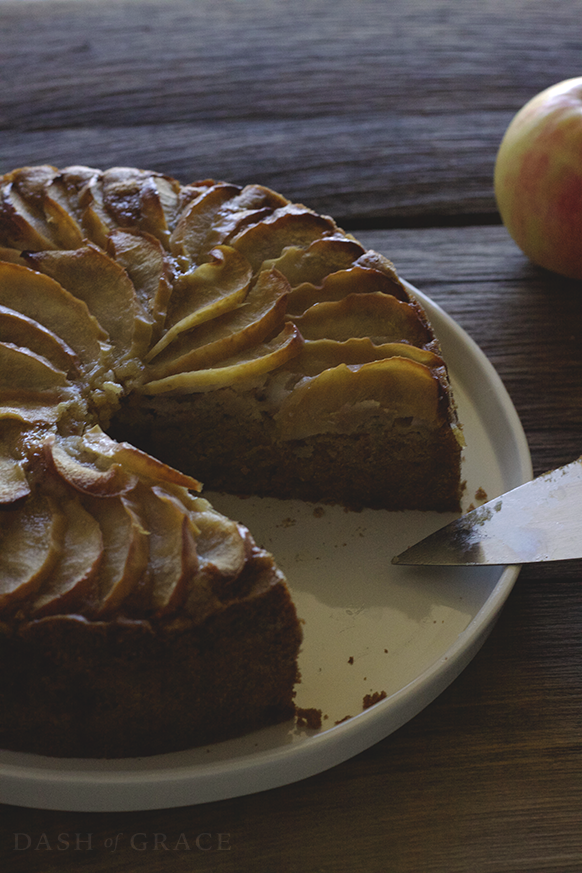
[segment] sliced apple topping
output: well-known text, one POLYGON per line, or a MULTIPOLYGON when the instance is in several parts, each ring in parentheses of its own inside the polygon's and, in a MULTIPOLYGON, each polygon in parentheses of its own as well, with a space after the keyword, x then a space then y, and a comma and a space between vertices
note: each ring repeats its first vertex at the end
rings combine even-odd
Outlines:
POLYGON ((92 182, 98 179, 101 174, 100 170, 82 165, 72 165, 63 169, 53 180, 46 190, 47 194, 58 202, 75 220, 84 231, 83 216, 86 206, 81 201, 86 199, 85 191, 92 182))
POLYGON ((207 235, 213 224, 215 217, 225 202, 234 197, 241 191, 239 187, 222 183, 217 183, 208 187, 185 208, 179 218, 170 239, 170 251, 176 256, 184 256, 196 265, 200 260, 200 253, 204 245, 207 235))
POLYGON ((246 562, 248 551, 248 543, 238 523, 225 517, 212 509, 193 513, 193 519, 197 529, 197 536, 196 541, 201 570, 226 580, 236 579, 240 574, 246 562))
POLYGON ((101 175, 101 170, 96 168, 84 165, 69 165, 60 171, 58 178, 62 180, 70 196, 78 199, 83 191, 90 182, 101 175))
POLYGON ((196 548, 196 529, 189 512, 174 496, 158 486, 151 488, 139 486, 132 497, 132 502, 148 533, 149 553, 144 585, 133 593, 132 604, 142 609, 152 608, 155 613, 162 614, 175 609, 185 601, 190 582, 198 567, 198 558, 196 548))
POLYGON ((31 613, 36 617, 71 611, 84 606, 91 595, 103 555, 103 539, 100 526, 93 516, 86 511, 77 497, 73 496, 61 501, 60 510, 65 516, 66 524, 58 562, 38 592, 31 606, 31 613))
POLYGON ((13 441, 6 435, 0 439, 0 505, 5 507, 18 502, 29 495, 31 491, 24 468, 23 460, 18 457, 14 449, 13 441))
POLYGON ((265 209, 273 210, 286 206, 289 201, 282 195, 264 186, 256 184, 249 184, 244 187, 239 195, 233 200, 232 205, 228 204, 223 208, 223 213, 230 214, 241 211, 245 212, 250 211, 257 211, 265 209))
POLYGON ((398 286, 404 287, 393 264, 388 258, 371 249, 366 251, 355 261, 354 266, 360 266, 366 268, 378 270, 393 280, 398 286))
POLYGON ((0 232, 5 245, 21 251, 25 249, 41 250, 48 249, 53 249, 57 246, 52 239, 43 212, 39 209, 29 205, 19 192, 14 182, 4 183, 0 189, 0 232))
POLYGON ((61 414, 60 405, 61 398, 57 392, 52 395, 48 392, 37 392, 30 390, 17 390, 10 388, 5 390, 0 389, 0 420, 11 420, 47 429, 55 426, 61 414))
POLYGON ((78 194, 78 201, 82 211, 81 223, 87 237, 98 246, 105 249, 110 231, 116 229, 118 224, 106 208, 104 203, 102 185, 102 172, 90 175, 78 194))
POLYGON ((275 270, 263 271, 248 294, 244 303, 233 310, 193 329, 182 333, 158 355, 148 369, 147 375, 150 380, 185 371, 210 367, 264 341, 267 337, 281 330, 284 320, 289 286, 283 276, 275 270))
POLYGON ((0 509, 0 613, 34 594, 54 568, 59 558, 66 524, 65 516, 48 497, 32 495, 18 509, 0 509))
POLYGON ((240 575, 244 568, 252 546, 248 532, 237 523, 223 516, 208 506, 193 512, 192 516, 197 529, 196 546, 199 560, 198 571, 190 584, 185 605, 187 610, 200 618, 204 617, 205 611, 209 606, 217 606, 229 587, 240 575))
POLYGON ((257 223, 270 215, 275 209, 285 206, 288 202, 285 198, 269 189, 259 185, 247 185, 235 196, 225 201, 215 215, 212 224, 199 248, 199 256, 204 259, 208 251, 215 246, 226 243, 243 229, 251 224, 257 223))
POLYGON ((401 301, 384 293, 364 293, 360 294, 350 294, 339 301, 315 303, 302 316, 293 318, 305 339, 317 339, 326 338, 340 340, 345 340, 351 337, 370 337, 375 343, 407 341, 420 347, 430 340, 430 332, 424 320, 420 320, 418 308, 414 304, 401 301))
POLYGON ((68 210, 66 205, 59 201, 58 197, 59 193, 57 184, 53 182, 47 189, 43 201, 43 207, 49 229, 57 247, 65 249, 73 249, 84 244, 85 236, 79 224, 68 210))
MULTIPOLYGON (((110 497, 126 493, 133 489, 137 483, 138 477, 119 463, 114 461, 103 470, 89 461, 80 459, 72 453, 70 439, 68 444, 69 452, 65 446, 64 441, 59 441, 53 436, 47 439, 44 445, 45 454, 49 464, 64 482, 83 493, 105 497, 110 497)), ((78 438, 75 442, 77 446, 82 445, 82 438, 78 438)))
POLYGON ((76 298, 85 303, 92 314, 106 331, 118 358, 143 353, 150 340, 152 327, 137 298, 134 286, 125 270, 104 252, 92 243, 74 250, 27 253, 26 260, 33 268, 55 280, 76 298))
POLYGON ((264 267, 274 267, 284 274, 292 287, 305 283, 320 285, 328 274, 349 268, 366 250, 356 241, 342 234, 333 235, 317 239, 304 249, 297 246, 288 246, 278 258, 265 262, 264 267))
MULTIPOLYGON (((30 217, 32 209, 36 214, 36 228, 53 244, 41 246, 41 248, 70 248, 82 244, 83 236, 80 226, 71 213, 68 201, 62 203, 61 190, 58 184, 58 170, 50 165, 35 167, 26 167, 16 171, 10 176, 19 193, 28 206, 30 217)), ((37 246, 26 245, 22 248, 37 248, 37 246)))
POLYGON ((351 294, 362 294, 381 293, 393 296, 401 301, 408 302, 409 298, 400 284, 395 282, 384 273, 377 270, 358 266, 353 266, 347 269, 331 273, 318 285, 308 282, 302 283, 294 287, 289 296, 288 312, 292 315, 299 315, 304 312, 315 303, 329 301, 338 301, 351 294))
POLYGON ((58 169, 52 165, 46 164, 41 165, 19 167, 2 178, 8 182, 12 183, 22 196, 26 198, 33 206, 42 207, 42 203, 46 187, 58 174, 58 169))
POLYGON ((169 234, 174 228, 180 212, 188 202, 187 195, 176 180, 168 176, 160 174, 150 174, 151 184, 148 188, 143 199, 144 212, 148 219, 148 225, 151 229, 151 233, 159 239, 169 251, 169 234), (163 224, 160 213, 160 209, 163 216, 163 224))
POLYGON ((405 343, 388 343, 377 345, 372 342, 368 336, 341 341, 326 339, 306 341, 300 353, 286 366, 293 372, 310 376, 315 376, 329 368, 333 368, 343 363, 350 365, 367 363, 393 357, 404 357, 418 362, 431 369, 435 369, 444 366, 442 359, 433 352, 405 343))
POLYGON ((30 318, 37 320, 63 340, 89 369, 96 369, 102 361, 106 350, 107 335, 99 323, 90 313, 85 303, 75 297, 50 277, 18 265, 0 262, 0 304, 6 307, 17 311, 30 318))
POLYGON ((220 362, 219 366, 179 373, 145 383, 140 390, 151 395, 163 393, 173 394, 178 393, 200 393, 235 385, 258 378, 286 363, 299 352, 303 344, 302 336, 293 324, 287 323, 279 334, 272 340, 243 351, 238 355, 220 362))
POLYGON ((105 434, 99 426, 94 426, 83 434, 80 440, 84 450, 105 462, 122 464, 127 473, 135 475, 144 480, 196 491, 200 491, 202 486, 199 481, 167 465, 148 454, 125 442, 118 443, 105 434))
POLYGON ((37 192, 39 204, 42 208, 50 235, 57 248, 71 249, 82 245, 85 241, 86 234, 82 226, 82 211, 79 206, 79 191, 87 180, 87 176, 92 177, 98 172, 89 168, 70 168, 70 171, 47 173, 44 179, 39 178, 37 192))
POLYGON ((369 410, 374 408, 394 419, 417 421, 431 424, 438 420, 439 382, 427 367, 420 363, 406 358, 394 357, 383 360, 370 362, 357 366, 342 364, 300 381, 286 398, 275 417, 283 439, 301 439, 322 432, 351 432, 357 429, 361 410, 369 420, 369 410))
POLYGON ((253 271, 257 272, 265 261, 279 257, 287 246, 306 247, 316 239, 333 234, 337 229, 332 219, 319 215, 303 206, 295 204, 289 204, 276 210, 267 218, 245 229, 231 240, 231 245, 242 253, 251 264, 253 271))
POLYGON ((145 232, 128 230, 115 230, 109 236, 106 249, 109 255, 126 270, 133 284, 139 300, 144 308, 150 315, 155 325, 154 334, 156 341, 161 331, 166 318, 168 302, 172 293, 172 270, 169 259, 159 240, 145 232))
POLYGON ((35 320, 7 307, 0 306, 0 341, 11 343, 18 346, 23 346, 47 359, 54 366, 71 376, 80 377, 80 362, 78 357, 72 349, 58 336, 35 320))
POLYGON ((19 238, 17 229, 17 239, 11 243, 22 250, 29 247, 40 248, 53 248, 61 244, 62 240, 59 227, 52 223, 45 207, 45 195, 46 189, 58 174, 58 170, 50 164, 19 168, 3 177, 0 198, 3 205, 0 211, 10 224, 9 214, 11 213, 13 229, 19 228, 26 231, 26 238, 19 238))
POLYGON ((125 167, 116 167, 105 171, 102 175, 101 180, 104 207, 115 219, 118 225, 123 228, 138 228, 152 235, 167 247, 169 243, 170 231, 175 222, 180 204, 180 185, 172 178, 156 173, 125 167))
POLYGON ((220 246, 209 252, 212 260, 179 277, 176 281, 173 294, 169 300, 165 332, 162 337, 146 357, 146 361, 150 361, 176 337, 183 332, 232 310, 243 302, 246 298, 252 277, 251 269, 246 259, 230 246, 220 246))
POLYGON ((17 346, 10 343, 0 342, 0 389, 25 390, 32 386, 38 391, 53 391, 70 385, 66 373, 56 368, 45 358, 24 347, 17 346))
POLYGON ((101 530, 103 541, 103 552, 95 587, 95 610, 97 617, 101 618, 115 613, 136 588, 146 571, 149 557, 149 535, 128 498, 118 497, 107 499, 86 497, 83 501, 85 507, 97 521, 101 530))
POLYGON ((27 479, 20 462, 12 458, 5 458, 0 455, 0 505, 5 506, 15 503, 27 496, 31 493, 27 479))
POLYGON ((25 263, 21 256, 21 248, 12 248, 0 245, 0 261, 3 261, 16 264, 25 265, 25 263))

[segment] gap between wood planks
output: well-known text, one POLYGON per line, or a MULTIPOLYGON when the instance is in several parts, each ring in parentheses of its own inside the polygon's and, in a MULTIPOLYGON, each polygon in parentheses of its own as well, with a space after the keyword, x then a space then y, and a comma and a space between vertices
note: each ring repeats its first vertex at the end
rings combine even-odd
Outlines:
POLYGON ((480 212, 478 213, 444 214, 440 213, 425 213, 412 215, 365 217, 350 216, 349 218, 335 217, 336 224, 349 232, 373 230, 422 229, 441 227, 493 226, 503 224, 498 212, 480 212))

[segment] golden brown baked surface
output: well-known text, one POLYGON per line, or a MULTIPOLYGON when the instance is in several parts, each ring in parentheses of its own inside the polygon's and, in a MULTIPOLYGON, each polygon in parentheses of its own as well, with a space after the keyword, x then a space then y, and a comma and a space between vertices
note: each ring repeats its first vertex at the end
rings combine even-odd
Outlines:
POLYGON ((162 174, 132 168, 24 167, 0 179, 0 657, 19 659, 20 669, 4 679, 0 690, 6 714, 0 721, 0 744, 58 754, 109 755, 144 754, 210 741, 290 716, 301 632, 286 585, 271 556, 258 548, 248 530, 216 513, 198 493, 200 477, 208 488, 393 509, 457 509, 460 495, 460 433, 444 360, 425 313, 383 256, 366 250, 332 221, 259 185, 239 186, 206 180, 184 185, 162 174), (133 745, 113 739, 131 728, 133 745), (170 681, 176 658, 185 666, 170 681))

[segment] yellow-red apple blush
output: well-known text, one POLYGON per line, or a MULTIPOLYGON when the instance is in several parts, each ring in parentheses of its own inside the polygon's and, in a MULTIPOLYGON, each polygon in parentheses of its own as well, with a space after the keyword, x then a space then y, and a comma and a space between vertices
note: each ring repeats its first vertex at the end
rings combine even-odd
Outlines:
POLYGON ((558 83, 540 93, 527 103, 512 120, 503 138, 496 159, 494 182, 498 208, 507 230, 524 253, 536 264, 570 278, 582 279, 582 76, 558 83))

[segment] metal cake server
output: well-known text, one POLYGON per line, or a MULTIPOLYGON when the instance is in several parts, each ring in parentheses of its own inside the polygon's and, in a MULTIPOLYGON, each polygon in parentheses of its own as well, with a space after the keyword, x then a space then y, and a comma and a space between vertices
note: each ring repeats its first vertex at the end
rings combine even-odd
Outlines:
POLYGON ((546 473, 472 510, 393 558, 392 564, 435 565, 501 565, 546 562, 582 558, 582 456, 576 461, 546 473))

